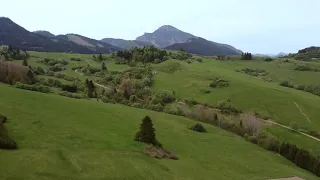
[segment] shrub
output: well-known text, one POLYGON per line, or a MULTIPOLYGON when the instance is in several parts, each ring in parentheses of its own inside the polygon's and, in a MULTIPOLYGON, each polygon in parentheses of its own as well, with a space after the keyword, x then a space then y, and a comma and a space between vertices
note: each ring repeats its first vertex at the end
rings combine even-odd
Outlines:
POLYGON ((229 85, 228 81, 217 78, 213 78, 213 81, 210 83, 210 87, 215 88, 217 88, 228 87, 229 85))
POLYGON ((306 65, 300 65, 296 67, 295 66, 294 70, 301 71, 315 71, 316 72, 320 70, 313 68, 306 65))
POLYGON ((72 61, 81 61, 81 59, 79 58, 75 58, 73 57, 69 59, 72 61))
POLYGON ((161 90, 160 92, 156 93, 156 96, 161 99, 164 103, 170 103, 174 101, 175 99, 173 92, 165 90, 161 90))
POLYGON ((5 123, 7 120, 7 116, 4 115, 0 113, 0 124, 3 123, 5 123))
POLYGON ((216 108, 221 110, 222 113, 230 114, 235 113, 240 113, 240 110, 236 109, 233 104, 229 101, 221 101, 223 102, 219 102, 216 107, 216 108))
POLYGON ((203 124, 198 123, 194 125, 193 125, 190 129, 197 132, 207 132, 206 129, 201 125, 203 124))
POLYGON ((149 116, 145 116, 143 119, 141 124, 140 125, 140 130, 136 133, 135 140, 141 142, 143 142, 149 144, 153 144, 153 145, 158 147, 162 147, 162 145, 156 140, 155 129, 153 126, 153 124, 151 118, 149 116))
POLYGON ((18 83, 15 84, 15 87, 21 89, 29 90, 32 91, 36 91, 44 93, 48 93, 51 92, 50 88, 46 86, 43 86, 39 84, 32 85, 24 84, 18 82, 18 83))
POLYGON ((191 105, 189 106, 199 104, 196 100, 192 99, 186 99, 184 100, 186 104, 191 105))
POLYGON ((61 87, 62 91, 65 91, 73 93, 77 92, 77 86, 73 85, 69 85, 66 84, 62 85, 62 89, 61 87))
POLYGON ((254 136, 249 136, 248 139, 248 141, 253 142, 251 143, 257 144, 258 143, 257 138, 257 137, 253 135, 254 136))
POLYGON ((291 84, 287 81, 284 81, 279 84, 282 86, 292 88, 295 86, 291 84))
POLYGON ((44 75, 45 73, 44 69, 42 67, 38 66, 36 68, 32 68, 33 72, 37 75, 44 75))
POLYGON ((260 69, 255 69, 247 68, 243 68, 245 69, 237 70, 235 71, 240 72, 241 72, 249 75, 258 77, 259 76, 264 76, 268 75, 268 72, 264 70, 260 69))
POLYGON ((158 104, 154 105, 152 104, 148 106, 148 109, 154 110, 155 111, 162 112, 164 108, 159 102, 158 104))
POLYGON ((17 149, 17 145, 15 141, 8 139, 4 139, 0 137, 0 149, 17 149))
POLYGON ((77 94, 64 91, 63 92, 59 92, 59 95, 63 96, 77 99, 82 99, 86 97, 83 95, 79 95, 77 94))
POLYGON ((264 58, 264 61, 269 62, 273 61, 273 59, 269 57, 268 56, 265 60, 264 58))
POLYGON ((61 65, 63 64, 55 64, 55 65, 50 67, 49 70, 55 72, 61 71, 66 69, 61 65))

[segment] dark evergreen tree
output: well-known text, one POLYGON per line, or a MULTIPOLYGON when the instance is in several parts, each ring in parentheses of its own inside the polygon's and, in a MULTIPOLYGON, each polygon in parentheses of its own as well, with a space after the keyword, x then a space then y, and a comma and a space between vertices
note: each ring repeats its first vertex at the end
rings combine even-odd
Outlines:
POLYGON ((28 63, 26 59, 24 59, 22 63, 23 66, 28 66, 28 63))
POLYGON ((101 67, 102 70, 107 70, 107 68, 105 62, 102 62, 101 67))
POLYGON ((139 133, 138 131, 135 137, 135 140, 141 142, 143 142, 149 144, 153 144, 153 145, 161 147, 161 144, 156 140, 155 129, 153 126, 153 124, 151 118, 149 116, 145 116, 141 123, 139 133))
POLYGON ((100 53, 98 57, 98 60, 101 61, 103 60, 103 57, 101 53, 100 53))

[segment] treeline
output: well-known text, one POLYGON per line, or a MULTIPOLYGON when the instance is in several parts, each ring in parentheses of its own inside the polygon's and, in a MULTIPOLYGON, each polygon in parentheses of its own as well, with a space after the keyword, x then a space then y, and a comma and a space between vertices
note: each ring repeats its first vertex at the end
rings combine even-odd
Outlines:
POLYGON ((118 63, 124 63, 137 62, 150 63, 148 62, 155 63, 159 63, 168 59, 168 55, 166 51, 164 50, 159 49, 152 46, 146 46, 142 48, 135 48, 128 50, 119 51, 112 55, 117 57, 118 63))
POLYGON ((242 53, 241 58, 241 60, 252 60, 253 58, 251 53, 245 52, 247 53, 242 53))
POLYGON ((291 83, 288 81, 284 81, 280 83, 280 85, 285 87, 292 88, 303 91, 311 93, 315 95, 320 96, 320 85, 295 85, 291 83))
POLYGON ((9 139, 8 133, 4 126, 4 125, 7 121, 8 118, 4 115, 0 113, 0 149, 17 149, 17 145, 15 141, 13 141, 10 137, 9 139))
POLYGON ((3 59, 7 61, 14 60, 24 60, 28 58, 29 56, 29 54, 24 50, 22 50, 18 48, 14 47, 11 45, 7 46, 9 47, 3 47, 1 51, 0 52, 0 56, 2 56, 5 58, 3 59))

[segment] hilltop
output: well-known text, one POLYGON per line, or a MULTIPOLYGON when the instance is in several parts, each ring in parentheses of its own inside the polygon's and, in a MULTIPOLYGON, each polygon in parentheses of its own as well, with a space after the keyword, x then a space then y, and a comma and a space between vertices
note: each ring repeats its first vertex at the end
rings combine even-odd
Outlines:
POLYGON ((188 39, 186 42, 180 43, 176 43, 167 47, 165 47, 165 49, 172 50, 178 50, 183 49, 188 52, 193 54, 197 54, 206 56, 225 55, 238 55, 242 52, 228 45, 220 44, 213 42, 205 40, 207 39, 199 38, 190 38, 192 39, 188 39))
POLYGON ((36 51, 55 52, 70 52, 87 54, 100 53, 109 53, 121 49, 114 46, 101 42, 102 46, 93 46, 98 43, 96 43, 92 46, 90 46, 94 40, 87 38, 81 36, 77 38, 81 40, 81 42, 77 41, 75 42, 66 38, 63 38, 61 36, 57 36, 54 37, 45 32, 35 32, 37 33, 30 32, 12 21, 8 18, 0 17, 0 45, 12 45, 24 50, 36 51), (62 38, 57 38, 57 37, 61 37, 62 38))

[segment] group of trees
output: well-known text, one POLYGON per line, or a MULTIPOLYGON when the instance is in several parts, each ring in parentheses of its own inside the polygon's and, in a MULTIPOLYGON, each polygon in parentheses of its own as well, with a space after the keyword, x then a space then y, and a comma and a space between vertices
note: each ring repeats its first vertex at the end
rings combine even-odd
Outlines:
POLYGON ((251 53, 247 52, 246 53, 242 53, 241 58, 241 60, 252 60, 253 58, 251 53))
POLYGON ((29 56, 29 54, 24 50, 19 49, 19 48, 14 47, 11 45, 7 46, 9 47, 3 47, 1 51, 0 52, 0 56, 3 56, 5 61, 12 60, 23 60, 28 58, 29 56))
POLYGON ((279 150, 280 150, 280 154, 289 160, 293 162, 298 166, 311 172, 312 172, 318 176, 320 176, 320 157, 317 158, 312 156, 309 152, 302 149, 296 147, 295 145, 287 143, 282 143, 279 150))
POLYGON ((5 124, 7 120, 7 117, 2 114, 0 114, 0 149, 17 149, 17 145, 16 142, 9 138, 8 133, 4 126, 4 122, 5 124))
POLYGON ((157 63, 167 60, 167 53, 165 50, 161 50, 152 46, 146 46, 142 48, 133 48, 129 50, 118 51, 115 55, 116 57, 120 58, 119 60, 123 59, 128 63, 132 62, 131 61, 135 62, 139 62, 148 63, 148 62, 157 63))
POLYGON ((87 94, 89 98, 96 98, 97 96, 96 88, 92 80, 88 81, 90 80, 86 79, 85 84, 87 88, 87 94))
POLYGON ((312 84, 306 85, 297 85, 293 84, 288 81, 284 81, 280 83, 280 85, 285 87, 292 88, 299 90, 308 92, 318 96, 320 96, 320 85, 310 85, 312 84))

